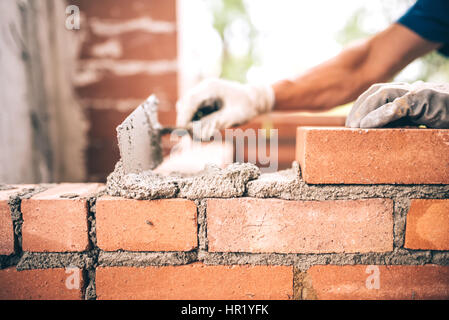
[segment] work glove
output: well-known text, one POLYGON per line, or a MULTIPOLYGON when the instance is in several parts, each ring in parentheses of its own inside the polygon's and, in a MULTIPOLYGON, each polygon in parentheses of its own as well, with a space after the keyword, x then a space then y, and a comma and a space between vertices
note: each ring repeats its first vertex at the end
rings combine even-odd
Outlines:
POLYGON ((204 80, 190 91, 178 101, 176 106, 177 112, 177 127, 192 129, 192 121, 200 120, 201 128, 200 138, 207 140, 214 135, 214 131, 242 124, 250 120, 260 114, 267 113, 273 109, 275 99, 273 89, 267 85, 259 85, 241 84, 236 82, 220 79, 213 78, 204 80))
POLYGON ((425 83, 420 81, 412 84, 402 83, 374 84, 357 99, 352 108, 346 120, 346 126, 354 128, 374 128, 383 127, 399 120, 404 124, 424 125, 430 128, 449 128, 449 84, 443 84, 425 83))

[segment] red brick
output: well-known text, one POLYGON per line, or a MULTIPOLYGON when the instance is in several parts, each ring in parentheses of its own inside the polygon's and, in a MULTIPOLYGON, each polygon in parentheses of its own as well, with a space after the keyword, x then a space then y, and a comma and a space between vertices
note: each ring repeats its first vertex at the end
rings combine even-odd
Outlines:
POLYGON ((414 249, 437 250, 449 250, 449 199, 444 199, 440 200, 432 199, 425 200, 423 199, 412 199, 409 211, 407 215, 405 245, 406 248, 414 249))
POLYGON ((169 102, 175 105, 177 98, 177 72, 169 72, 161 74, 155 74, 153 75, 142 73, 124 76, 120 76, 109 72, 105 72, 100 80, 92 83, 77 87, 76 90, 80 98, 113 99, 117 100, 122 99, 146 99, 151 94, 156 94, 161 101, 165 103, 169 102))
POLYGON ((34 196, 29 199, 22 200, 21 208, 24 222, 22 229, 22 246, 24 251, 46 252, 84 251, 88 248, 88 235, 87 222, 88 210, 86 197, 100 190, 101 184, 77 184, 65 183, 56 186, 34 196))
POLYGON ((82 290, 84 282, 81 271, 71 270, 66 270, 61 268, 53 269, 42 269, 18 271, 13 267, 0 270, 0 300, 78 300, 82 299, 82 290), (79 280, 79 283, 74 282, 77 276, 79 280))
POLYGON ((8 203, 10 196, 12 196, 19 193, 25 189, 34 187, 34 185, 13 185, 11 189, 4 190, 0 191, 0 255, 9 255, 14 253, 14 234, 13 225, 12 221, 10 208, 8 203))
POLYGON ((292 267, 282 266, 252 266, 246 265, 224 266, 210 266, 197 263, 188 265, 138 268, 126 267, 101 267, 96 270, 96 291, 98 299, 152 299, 157 300, 172 299, 176 300, 219 299, 227 300, 244 299, 258 299, 262 300, 273 299, 289 299, 292 295, 292 286, 293 282, 292 267))
POLYGON ((340 183, 353 184, 369 184, 382 183, 405 184, 449 184, 449 130, 437 129, 370 129, 328 128, 299 127, 297 134, 297 151, 296 158, 301 166, 303 178, 307 183, 318 184, 336 184, 340 183))
POLYGON ((0 203, 0 255, 8 255, 14 253, 14 238, 13 227, 10 210, 7 201, 2 200, 0 203))
POLYGON ((83 42, 80 59, 107 58, 113 58, 119 60, 177 60, 177 32, 163 33, 151 33, 143 31, 132 31, 120 34, 116 36, 109 37, 97 36, 91 33, 89 33, 87 41, 83 42), (94 52, 95 46, 100 46, 108 41, 115 41, 120 45, 121 51, 119 55, 115 56, 100 56, 94 52))
POLYGON ((197 230, 196 207, 193 201, 183 199, 143 200, 134 200, 107 196, 98 199, 96 205, 96 220, 97 246, 106 251, 114 251, 120 249, 134 251, 189 251, 197 247, 197 230))
POLYGON ((380 252, 391 251, 393 247, 393 203, 391 199, 344 200, 328 201, 293 201, 274 199, 240 198, 236 199, 207 199, 207 230, 209 245, 209 251, 220 252, 263 252, 296 253, 355 252, 380 252))
POLYGON ((92 17, 108 19, 127 19, 143 17, 150 17, 155 20, 172 21, 176 21, 176 0, 129 0, 125 1, 121 0, 94 1, 90 0, 73 0, 70 4, 78 5, 81 11, 87 14, 88 17, 92 17))
POLYGON ((10 209, 8 202, 10 196, 18 191, 18 189, 12 189, 0 191, 0 255, 8 255, 14 253, 14 235, 10 209))
POLYGON ((307 290, 307 295, 303 298, 334 299, 383 299, 390 300, 399 299, 403 300, 418 299, 449 299, 449 267, 432 265, 416 266, 394 265, 396 266, 368 266, 364 265, 348 266, 342 266, 329 265, 325 266, 312 266, 307 273, 308 281, 313 286, 307 290), (377 277, 378 282, 374 281, 377 277))

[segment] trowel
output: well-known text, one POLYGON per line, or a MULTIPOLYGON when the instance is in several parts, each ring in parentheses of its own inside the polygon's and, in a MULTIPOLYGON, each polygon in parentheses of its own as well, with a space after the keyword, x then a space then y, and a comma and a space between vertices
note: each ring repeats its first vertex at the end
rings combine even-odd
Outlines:
MULTIPOLYGON (((153 94, 133 111, 116 129, 119 149, 125 173, 139 173, 143 171, 155 169, 163 160, 161 142, 161 136, 176 131, 177 135, 189 134, 193 136, 192 130, 186 128, 168 127, 164 127, 159 123, 157 113, 159 101, 155 95, 153 94)), ((192 121, 196 121, 209 114, 218 110, 220 105, 212 104, 206 104, 201 106, 197 112, 193 116, 192 121)))

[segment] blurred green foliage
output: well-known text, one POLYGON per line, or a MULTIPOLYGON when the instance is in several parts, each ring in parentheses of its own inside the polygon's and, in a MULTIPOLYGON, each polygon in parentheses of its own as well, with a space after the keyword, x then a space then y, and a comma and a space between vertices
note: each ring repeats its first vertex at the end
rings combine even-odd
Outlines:
MULTIPOLYGON (((246 75, 249 69, 259 61, 257 51, 255 48, 255 42, 257 35, 257 31, 252 22, 244 0, 212 0, 208 2, 211 7, 213 18, 213 26, 219 35, 222 41, 221 78, 237 81, 244 83, 247 81, 246 75), (244 53, 235 54, 231 49, 231 42, 235 40, 237 29, 238 36, 246 42, 246 49, 244 53), (234 28, 237 21, 239 24, 239 28, 234 28)), ((430 81, 444 81, 449 82, 449 60, 435 51, 417 60, 418 62, 419 73, 412 79, 401 79, 412 82, 417 80, 430 81)), ((336 40, 344 46, 356 40, 364 39, 372 35, 373 31, 366 30, 363 22, 371 14, 365 7, 359 7, 355 11, 344 27, 336 35, 336 40)), ((396 10, 391 9, 405 9, 413 4, 416 0, 397 0, 393 2, 390 0, 381 0, 382 13, 387 21, 391 23, 398 18, 396 10)))
MULTIPOLYGON (((419 80, 426 81, 445 82, 449 82, 449 59, 445 57, 437 52, 432 52, 418 59, 419 63, 419 71, 415 78, 411 79, 402 79, 409 82, 413 82, 419 80)), ((372 35, 372 32, 367 31, 363 26, 363 22, 370 13, 364 8, 358 8, 347 22, 343 29, 338 32, 336 36, 337 41, 343 45, 346 45, 357 40, 366 38, 372 35)), ((383 8, 382 12, 388 22, 393 23, 397 18, 396 16, 392 16, 389 7, 391 3, 384 0, 382 3, 383 8)), ((395 5, 405 7, 403 8, 410 7, 416 1, 408 0, 397 0, 395 5)))
POLYGON ((214 21, 213 26, 218 33, 223 43, 221 66, 221 78, 237 81, 244 83, 246 82, 246 75, 251 66, 257 61, 257 56, 254 48, 254 44, 257 33, 256 29, 252 23, 245 4, 243 0, 215 0, 211 2, 214 21), (244 37, 247 45, 247 51, 243 54, 233 54, 230 48, 233 35, 233 25, 231 24, 238 22, 241 29, 243 28, 245 32, 239 35, 244 37))

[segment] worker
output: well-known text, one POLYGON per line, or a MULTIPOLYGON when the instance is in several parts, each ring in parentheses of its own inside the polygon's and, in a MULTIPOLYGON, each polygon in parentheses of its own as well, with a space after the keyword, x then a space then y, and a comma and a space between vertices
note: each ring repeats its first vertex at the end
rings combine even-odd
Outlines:
POLYGON ((271 85, 261 85, 245 84, 216 78, 204 80, 185 94, 177 103, 177 127, 190 127, 197 111, 205 105, 220 105, 219 110, 201 118, 201 138, 208 139, 217 130, 245 123, 258 115, 273 111, 322 111, 356 100, 346 120, 346 126, 354 128, 370 128, 383 127, 404 119, 415 125, 424 125, 430 128, 449 128, 449 84, 436 84, 417 82, 412 84, 402 83, 381 83, 387 81, 415 59, 437 49, 443 55, 449 56, 449 0, 418 0, 401 18, 381 32, 362 42, 349 47, 333 58, 309 70, 293 80, 282 80, 271 85))

